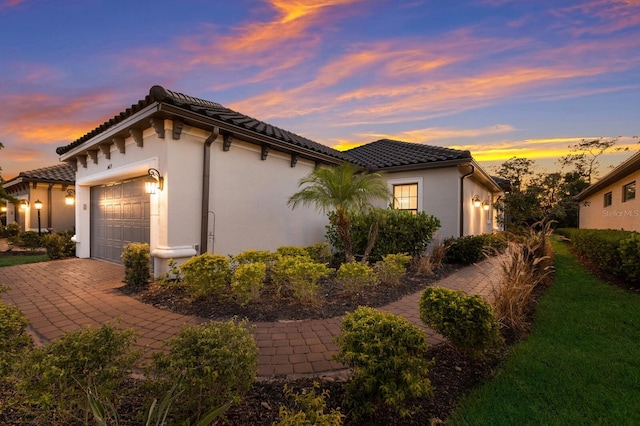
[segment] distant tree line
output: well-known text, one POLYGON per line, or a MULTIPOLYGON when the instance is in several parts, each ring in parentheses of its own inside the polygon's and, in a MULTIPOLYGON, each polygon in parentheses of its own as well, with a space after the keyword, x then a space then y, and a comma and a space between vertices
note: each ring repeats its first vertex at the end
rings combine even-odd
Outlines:
POLYGON ((526 158, 513 157, 502 164, 496 171, 496 175, 511 182, 511 190, 495 206, 501 214, 500 219, 508 231, 526 225, 530 225, 541 220, 553 220, 557 222, 557 227, 578 227, 579 203, 573 198, 591 184, 598 176, 601 156, 610 151, 625 151, 629 148, 616 148, 617 139, 600 139, 585 140, 570 146, 570 153, 558 159, 557 163, 561 167, 561 171, 549 173, 536 173, 534 161, 526 158))

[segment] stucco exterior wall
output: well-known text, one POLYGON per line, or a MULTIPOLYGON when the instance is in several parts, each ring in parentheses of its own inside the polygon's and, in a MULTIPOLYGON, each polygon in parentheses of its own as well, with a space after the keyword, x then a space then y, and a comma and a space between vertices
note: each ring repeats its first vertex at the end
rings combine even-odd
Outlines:
POLYGON ((293 211, 287 205, 288 198, 298 190, 298 181, 313 170, 316 163, 302 159, 292 168, 290 155, 271 150, 266 160, 261 160, 260 147, 234 139, 229 151, 223 151, 221 135, 211 145, 208 246, 200 248, 201 232, 203 174, 205 141, 211 134, 202 129, 184 125, 179 141, 171 138, 172 120, 165 120, 165 138, 159 138, 152 127, 143 132, 143 147, 138 147, 133 137, 125 138, 125 154, 120 152, 115 144, 111 146, 109 159, 101 152, 97 154, 97 164, 88 157, 86 169, 79 163, 76 181, 76 253, 78 257, 90 257, 91 219, 90 187, 146 175, 149 168, 157 168, 164 179, 163 189, 150 197, 150 243, 156 276, 166 272, 170 257, 180 263, 198 253, 207 251, 227 255, 250 249, 273 250, 282 245, 308 245, 323 241, 327 217, 310 208, 300 207, 293 211))
MULTIPOLYGON (((418 182, 419 195, 419 210, 436 217, 441 221, 441 227, 434 236, 434 240, 460 236, 460 179, 463 174, 456 166, 413 171, 386 173, 385 177, 389 185, 418 182)), ((477 194, 481 200, 492 201, 492 195, 490 191, 471 177, 466 177, 464 181, 462 210, 463 214, 463 235, 474 235, 493 232, 493 206, 487 211, 482 208, 473 207, 472 197, 477 194)), ((380 202, 377 207, 383 207, 380 202)))
POLYGON ((271 150, 265 160, 261 160, 261 147, 234 140, 228 152, 223 151, 221 139, 212 144, 211 167, 209 239, 208 250, 223 254, 236 254, 247 249, 272 250, 284 245, 309 245, 324 241, 325 226, 329 223, 327 217, 311 208, 299 206, 293 211, 287 204, 289 197, 299 190, 298 181, 313 171, 316 163, 300 158, 292 168, 290 155, 271 150))
POLYGON ((590 229, 620 229, 640 232, 640 194, 636 193, 636 198, 625 202, 622 201, 623 186, 634 181, 636 182, 636 188, 640 181, 640 169, 588 197, 580 204, 579 217, 579 228, 590 229), (604 195, 609 192, 612 192, 612 205, 604 207, 604 195))

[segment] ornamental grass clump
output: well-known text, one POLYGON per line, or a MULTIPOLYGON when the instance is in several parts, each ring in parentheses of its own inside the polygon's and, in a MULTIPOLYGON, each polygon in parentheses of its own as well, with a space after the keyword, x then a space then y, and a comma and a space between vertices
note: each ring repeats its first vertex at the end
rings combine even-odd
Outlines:
POLYGON ((410 399, 428 396, 433 390, 427 375, 431 362, 427 355, 427 340, 423 331, 400 316, 389 313, 385 313, 369 307, 360 307, 353 312, 346 315, 341 326, 342 334, 335 338, 340 350, 334 359, 352 368, 352 377, 345 385, 345 402, 353 411, 354 416, 358 417, 365 414, 372 414, 386 405, 403 417, 410 416, 412 406, 407 405, 410 399))
POLYGON ((502 256, 498 258, 501 272, 499 282, 492 288, 493 304, 496 318, 501 327, 510 330, 516 338, 522 337, 529 330, 531 323, 531 314, 533 306, 533 293, 536 288, 552 270, 552 266, 544 266, 548 256, 536 257, 538 251, 538 241, 534 241, 532 246, 517 244, 511 244, 502 256))
POLYGON ((500 347, 503 342, 492 306, 477 295, 467 296, 462 292, 439 287, 427 287, 422 294, 419 304, 420 319, 428 326, 449 340, 452 345, 462 353, 473 358, 483 358, 490 350, 500 347))

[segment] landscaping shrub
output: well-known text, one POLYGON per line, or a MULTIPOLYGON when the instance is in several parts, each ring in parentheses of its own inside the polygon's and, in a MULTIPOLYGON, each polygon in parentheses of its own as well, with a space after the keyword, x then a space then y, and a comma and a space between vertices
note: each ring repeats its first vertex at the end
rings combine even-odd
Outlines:
POLYGON ((27 248, 34 252, 37 248, 41 247, 41 236, 37 232, 33 231, 26 231, 24 232, 20 232, 18 236, 19 241, 27 248))
POLYGON ((68 231, 62 232, 47 234, 42 237, 42 244, 45 248, 50 259, 61 259, 75 256, 75 251, 76 245, 71 239, 73 235, 68 231))
POLYGON ((182 264, 180 268, 183 275, 182 283, 185 285, 188 292, 194 298, 211 295, 219 297, 227 294, 229 287, 231 278, 230 263, 227 257, 217 254, 211 254, 205 253, 194 257, 182 264))
POLYGON ((14 222, 9 223, 5 226, 3 227, 2 231, 2 237, 11 238, 9 237, 14 237, 18 236, 21 231, 21 227, 20 224, 14 221, 14 222))
POLYGON ((467 296, 463 292, 437 287, 427 287, 421 296, 419 304, 420 319, 427 325, 446 338, 461 352, 475 358, 482 358, 487 350, 497 347, 503 343, 499 330, 499 326, 495 318, 493 308, 479 296, 467 296))
POLYGON ((239 302, 243 306, 258 299, 266 278, 267 264, 260 262, 254 262, 256 263, 241 264, 237 266, 233 274, 231 286, 231 290, 234 296, 239 302))
POLYGON ((123 247, 121 257, 125 270, 125 276, 124 280, 128 287, 138 290, 147 288, 151 276, 150 269, 150 248, 148 244, 144 243, 129 243, 123 247))
POLYGON ((427 340, 423 331, 402 317, 389 313, 384 313, 368 307, 360 307, 353 312, 346 315, 341 326, 343 334, 336 337, 336 341, 339 346, 339 352, 334 358, 353 369, 351 378, 345 385, 345 403, 354 410, 356 416, 373 412, 383 406, 388 406, 404 417, 410 414, 410 409, 407 405, 407 399, 428 396, 432 390, 431 384, 427 376, 430 361, 427 357, 427 340))
POLYGON ((276 249, 276 254, 283 257, 310 257, 308 251, 304 247, 292 246, 282 246, 276 249))
POLYGON ((376 283, 376 275, 373 269, 367 265, 356 262, 349 262, 341 265, 336 274, 336 281, 343 286, 345 290, 352 293, 356 293, 376 283))
MULTIPOLYGON (((363 255, 367 246, 371 227, 375 220, 379 219, 379 228, 376 242, 371 252, 370 261, 375 262, 381 260, 386 254, 407 253, 412 256, 419 256, 425 252, 435 233, 440 226, 440 220, 421 211, 416 214, 406 211, 394 209, 372 211, 362 214, 354 214, 351 218, 351 234, 355 254, 363 255)), ((327 226, 326 238, 339 257, 345 258, 342 243, 330 213, 330 221, 333 225, 327 226)))
POLYGON ((325 390, 319 395, 315 392, 319 387, 318 383, 314 381, 312 390, 304 389, 299 393, 294 393, 292 389, 285 383, 284 390, 285 395, 288 399, 292 399, 295 405, 299 409, 291 409, 281 406, 279 410, 279 416, 280 420, 273 425, 278 426, 299 426, 303 425, 324 426, 340 426, 345 416, 340 411, 340 409, 332 409, 329 413, 325 413, 326 407, 326 403, 325 399, 329 397, 329 391, 325 390))
POLYGON ((187 423, 201 417, 213 408, 236 402, 248 391, 254 380, 256 373, 258 350, 245 320, 236 323, 235 318, 225 322, 212 322, 195 326, 185 326, 178 335, 170 339, 166 344, 169 351, 154 354, 153 365, 158 388, 168 390, 179 381, 180 395, 176 398, 175 411, 181 423, 187 423))
POLYGON ((265 264, 269 266, 273 264, 277 259, 277 255, 269 251, 265 250, 246 250, 236 255, 231 257, 231 262, 234 266, 260 262, 265 264))
POLYGON ((406 272, 407 266, 411 260, 411 256, 404 254, 389 254, 384 256, 382 261, 376 262, 375 269, 379 283, 390 285, 399 285, 402 277, 406 272))
POLYGON ((332 254, 328 242, 324 242, 309 246, 304 247, 304 249, 307 253, 314 261, 318 263, 322 263, 326 264, 330 262, 332 258, 332 254))
POLYGON ((479 235, 470 235, 456 238, 448 238, 443 241, 446 247, 445 262, 448 263, 468 265, 484 259, 485 236, 479 235))
POLYGON ((581 257, 588 260, 590 264, 594 266, 604 275, 611 275, 620 279, 625 279, 626 275, 623 268, 623 263, 619 249, 621 242, 628 239, 633 235, 638 234, 630 231, 613 230, 577 229, 562 229, 557 232, 569 238, 576 253, 581 257))
POLYGON ((103 400, 113 400, 115 388, 131 373, 132 366, 140 354, 129 350, 136 339, 134 330, 123 330, 109 323, 99 328, 86 326, 80 330, 67 333, 43 347, 34 348, 25 358, 21 366, 18 387, 25 400, 41 408, 47 424, 68 424, 72 418, 87 417, 90 411, 85 390, 90 389, 103 400))
MULTIPOLYGON (((19 309, 14 306, 5 305, 0 298, 0 381, 4 379, 12 370, 16 361, 22 359, 26 351, 32 344, 31 336, 26 332, 28 321, 19 309)), ((7 289, 0 286, 0 294, 7 289)))
POLYGON ((304 303, 313 303, 317 301, 320 286, 318 281, 332 273, 333 269, 329 268, 324 264, 316 263, 306 255, 297 257, 285 256, 281 256, 274 268, 272 275, 272 280, 280 289, 284 288, 292 292, 293 297, 304 303))
POLYGON ((618 248, 619 256, 620 254, 622 274, 627 278, 628 282, 636 285, 640 284, 640 234, 633 234, 628 238, 621 241, 618 248))

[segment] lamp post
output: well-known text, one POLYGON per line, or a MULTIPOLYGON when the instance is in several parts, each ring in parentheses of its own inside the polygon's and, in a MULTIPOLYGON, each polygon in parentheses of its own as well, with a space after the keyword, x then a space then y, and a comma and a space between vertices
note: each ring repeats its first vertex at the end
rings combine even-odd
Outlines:
POLYGON ((35 207, 37 211, 38 223, 38 234, 40 237, 41 233, 41 210, 43 205, 41 201, 40 200, 36 200, 34 204, 35 207))

